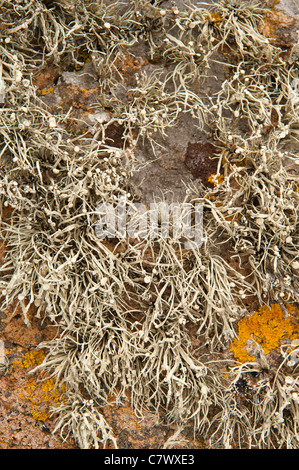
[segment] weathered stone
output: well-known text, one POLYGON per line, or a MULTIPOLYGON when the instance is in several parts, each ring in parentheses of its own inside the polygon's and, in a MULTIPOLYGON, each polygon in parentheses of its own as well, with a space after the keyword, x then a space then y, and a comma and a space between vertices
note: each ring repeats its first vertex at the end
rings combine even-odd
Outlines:
POLYGON ((299 9, 297 4, 292 0, 284 0, 276 1, 270 0, 265 2, 265 6, 269 7, 269 11, 261 23, 260 28, 264 35, 269 38, 270 42, 277 46, 288 49, 289 51, 298 44, 299 36, 298 38, 299 20, 299 9))

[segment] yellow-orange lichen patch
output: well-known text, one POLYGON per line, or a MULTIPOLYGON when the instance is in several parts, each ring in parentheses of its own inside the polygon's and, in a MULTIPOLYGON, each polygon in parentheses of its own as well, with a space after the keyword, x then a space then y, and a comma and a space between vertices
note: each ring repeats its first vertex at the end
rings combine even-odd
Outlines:
POLYGON ((264 17, 259 26, 259 30, 261 34, 268 38, 275 38, 276 30, 280 28, 287 28, 293 25, 295 21, 294 18, 274 9, 268 12, 264 17))
MULTIPOLYGON (((25 402, 29 406, 30 412, 33 418, 38 421, 45 421, 50 418, 52 409, 58 404, 66 400, 66 389, 65 384, 57 384, 55 378, 44 378, 42 372, 35 372, 28 380, 22 391, 19 394, 19 398, 25 402)), ((45 357, 44 351, 42 349, 26 352, 21 359, 14 361, 12 365, 14 369, 20 368, 24 368, 28 370, 32 369, 42 363, 45 357)))
POLYGON ((37 382, 33 380, 29 382, 24 392, 21 392, 20 397, 30 403, 31 415, 37 420, 45 420, 50 418, 50 408, 61 402, 65 400, 65 386, 64 384, 57 388, 55 379, 51 378, 42 382, 37 382))
POLYGON ((224 179, 224 175, 220 174, 220 175, 211 174, 208 178, 208 182, 212 183, 215 187, 216 186, 222 183, 224 179))
POLYGON ((212 24, 218 26, 221 24, 222 19, 220 15, 216 13, 212 12, 207 15, 206 14, 206 19, 212 24))
POLYGON ((24 356, 23 361, 23 367, 25 368, 34 367, 41 364, 43 362, 45 355, 43 350, 41 348, 40 350, 36 350, 27 352, 24 356))
POLYGON ((53 87, 48 87, 50 88, 44 88, 40 90, 42 91, 40 91, 42 95, 46 95, 51 93, 55 90, 54 89, 53 87))
POLYGON ((260 345, 266 355, 272 350, 276 349, 280 345, 281 341, 288 338, 292 340, 299 338, 299 325, 293 321, 291 317, 295 314, 299 313, 299 309, 289 304, 285 304, 289 314, 287 318, 279 304, 272 304, 270 307, 264 306, 250 316, 244 318, 239 321, 238 328, 238 336, 232 343, 231 348, 236 359, 242 363, 249 361, 255 361, 256 357, 249 353, 251 345, 255 344, 260 345))

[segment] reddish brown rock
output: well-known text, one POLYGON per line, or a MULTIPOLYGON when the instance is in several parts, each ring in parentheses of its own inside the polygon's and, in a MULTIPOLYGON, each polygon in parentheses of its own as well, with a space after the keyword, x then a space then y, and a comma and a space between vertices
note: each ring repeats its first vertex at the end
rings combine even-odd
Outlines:
POLYGON ((216 149, 212 144, 208 143, 203 143, 198 142, 194 143, 189 143, 185 155, 183 156, 183 160, 185 165, 191 172, 194 178, 199 178, 205 186, 213 186, 208 180, 211 174, 215 174, 217 170, 218 162, 219 159, 217 158, 216 149))
POLYGON ((259 29, 269 40, 274 45, 289 50, 298 43, 299 13, 299 9, 295 2, 291 0, 278 1, 276 0, 266 0, 264 5, 269 8, 269 10, 262 21, 261 21, 259 29))

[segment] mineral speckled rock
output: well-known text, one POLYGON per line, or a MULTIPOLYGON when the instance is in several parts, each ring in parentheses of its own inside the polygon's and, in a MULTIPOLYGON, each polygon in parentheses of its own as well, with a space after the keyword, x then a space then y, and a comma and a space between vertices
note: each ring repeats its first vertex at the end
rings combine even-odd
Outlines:
MULTIPOLYGON (((57 330, 48 323, 36 318, 33 310, 29 311, 30 328, 24 325, 21 312, 17 310, 13 316, 11 307, 0 312, 0 366, 4 364, 3 349, 9 365, 0 369, 0 448, 77 448, 75 439, 69 438, 64 442, 59 436, 53 437, 54 419, 49 415, 48 400, 53 399, 50 384, 47 392, 38 381, 39 376, 27 374, 39 362, 38 347, 41 342, 55 337, 57 330)), ((201 140, 204 136, 202 131, 195 127, 192 118, 184 115, 165 137, 158 137, 156 147, 139 143, 136 152, 144 168, 140 176, 144 178, 142 189, 144 202, 151 202, 152 196, 161 190, 174 193, 176 200, 183 199, 186 184, 195 179, 208 187, 214 187, 207 179, 217 171, 218 160, 216 146, 201 140)), ((49 61, 41 72, 34 77, 34 84, 42 101, 54 112, 59 108, 66 112, 70 111, 68 127, 69 136, 80 141, 82 136, 92 139, 103 125, 109 121, 111 109, 103 107, 100 112, 94 113, 93 104, 100 104, 99 81, 91 62, 85 63, 80 70, 71 70, 69 56, 58 66, 49 61)), ((213 442, 207 442, 199 435, 194 435, 192 426, 183 428, 165 424, 163 414, 144 412, 143 419, 137 417, 130 404, 130 395, 122 406, 112 402, 100 408, 103 415, 113 430, 120 449, 142 449, 177 448, 194 449, 206 447, 213 448, 213 442)), ((285 58, 292 62, 298 61, 298 6, 294 0, 266 0, 269 11, 259 26, 270 42, 286 51, 285 58)), ((146 55, 145 49, 140 47, 134 58, 126 51, 126 59, 121 70, 122 75, 120 89, 124 100, 128 88, 135 83, 134 73, 155 66, 146 55)), ((105 130, 108 144, 121 148, 123 143, 123 126, 115 122, 105 130)), ((236 383, 237 402, 245 402, 250 394, 250 386, 255 380, 241 377, 236 383)), ((218 92, 224 73, 222 63, 210 72, 217 76, 206 80, 210 96, 218 92)), ((187 326, 193 348, 199 358, 202 351, 208 355, 208 350, 197 334, 197 326, 187 326)), ((221 351, 222 357, 233 361, 233 355, 228 345, 221 351)), ((246 298, 248 310, 256 308, 257 298, 246 298)), ((228 250, 226 256, 231 264, 238 268, 238 258, 232 259, 228 250)), ((50 0, 42 2, 50 9, 59 2, 50 0)), ((161 2, 160 7, 171 8, 172 2, 161 2)), ((278 118, 273 114, 271 123, 274 128, 277 124, 278 118)), ((71 12, 75 6, 65 0, 62 4, 68 4, 71 12)), ((212 0, 206 2, 195 2, 200 5, 213 4, 212 0)), ((279 363, 277 350, 273 367, 279 363)), ((174 3, 183 8, 183 2, 178 0, 174 3)), ((5 246, 1 246, 0 255, 5 250, 5 246)), ((270 127, 264 129, 265 134, 269 131, 270 127)), ((248 272, 242 267, 246 276, 248 272)))
POLYGON ((299 38, 298 34, 299 24, 299 9, 297 1, 293 0, 269 0, 264 3, 269 7, 269 11, 265 16, 261 23, 260 28, 264 35, 269 38, 270 42, 279 47, 285 48, 289 53, 298 44, 299 38))

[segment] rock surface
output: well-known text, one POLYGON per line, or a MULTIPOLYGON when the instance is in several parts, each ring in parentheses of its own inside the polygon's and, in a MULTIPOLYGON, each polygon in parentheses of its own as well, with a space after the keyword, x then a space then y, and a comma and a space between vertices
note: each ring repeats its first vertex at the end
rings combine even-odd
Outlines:
MULTIPOLYGON (((53 437, 51 432, 54 428, 54 417, 49 415, 50 406, 63 399, 63 393, 56 392, 52 383, 42 382, 38 373, 28 374, 42 359, 42 350, 38 349, 40 343, 55 336, 56 330, 48 324, 44 324, 31 313, 32 328, 28 328, 24 325, 21 315, 17 312, 10 318, 11 311, 0 311, 0 338, 1 346, 0 363, 0 448, 41 448, 76 448, 76 444, 72 438, 63 441, 59 436, 53 437)), ((151 146, 138 146, 137 153, 141 162, 146 164, 146 179, 142 182, 144 174, 136 175, 136 182, 140 182, 144 201, 149 202, 162 191, 173 194, 177 201, 183 200, 185 185, 195 179, 201 161, 205 158, 205 152, 194 155, 199 148, 205 149, 205 135, 193 126, 189 118, 181 120, 177 126, 169 131, 167 137, 159 142, 160 146, 154 155, 151 146)), ((36 79, 35 83, 45 103, 50 107, 61 106, 64 111, 72 107, 75 111, 69 126, 77 132, 94 134, 99 123, 109 117, 104 112, 100 115, 95 115, 91 106, 98 98, 98 86, 90 65, 86 64, 81 72, 64 72, 53 66, 48 66, 36 79), (75 117, 80 117, 85 123, 76 128, 75 117)), ((115 432, 119 447, 124 449, 176 447, 187 448, 202 448, 208 445, 198 435, 195 440, 190 428, 181 430, 174 426, 165 426, 159 422, 154 414, 147 413, 142 421, 137 418, 129 405, 118 407, 107 405, 103 410, 103 414, 115 432)), ((288 50, 292 61, 296 60, 298 48, 299 10, 295 0, 282 0, 278 2, 272 0, 266 2, 270 7, 269 15, 265 20, 263 27, 264 34, 275 44, 288 50)), ((120 145, 122 137, 122 130, 116 126, 110 129, 110 136, 115 145, 120 145)), ((205 169, 205 184, 207 184, 207 175, 215 172, 215 165, 208 157, 204 163, 205 169)), ((146 60, 141 57, 138 68, 147 67, 146 60)), ((210 84, 212 93, 217 91, 217 81, 210 84)), ((215 74, 223 74, 222 70, 215 68, 215 74)), ((128 71, 133 64, 127 63, 128 71)))

